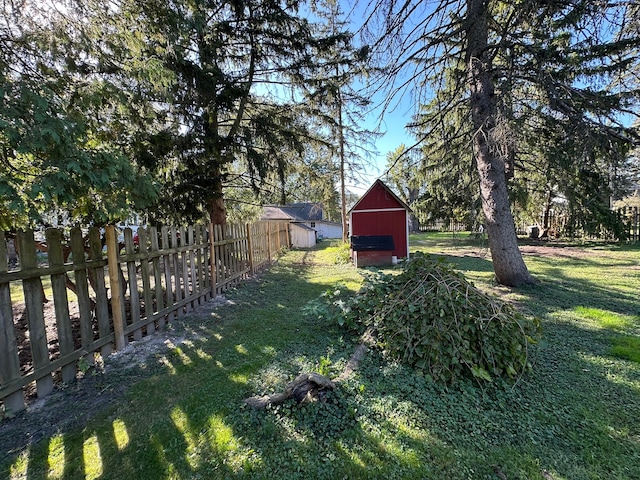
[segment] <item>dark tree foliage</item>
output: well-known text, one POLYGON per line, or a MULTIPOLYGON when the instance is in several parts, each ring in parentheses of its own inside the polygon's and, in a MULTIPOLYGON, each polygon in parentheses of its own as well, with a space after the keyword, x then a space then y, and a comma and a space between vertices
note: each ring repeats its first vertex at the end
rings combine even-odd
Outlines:
POLYGON ((157 59, 173 79, 167 87, 156 89, 150 95, 162 95, 163 108, 172 127, 174 153, 155 167, 164 174, 169 208, 177 214, 198 217, 206 213, 214 223, 225 223, 224 185, 229 179, 230 165, 241 164, 251 184, 256 191, 269 172, 276 172, 281 183, 286 175, 285 152, 302 152, 309 133, 296 92, 317 66, 315 59, 325 49, 345 43, 348 39, 342 32, 318 38, 311 24, 298 13, 298 2, 249 0, 233 2, 145 2, 130 5, 132 16, 138 20, 145 39, 141 55, 157 59))
MULTIPOLYGON (((34 33, 15 42, 11 31, 4 36, 7 52, 20 52, 9 60, 16 61, 25 51, 36 59, 27 62, 40 76, 21 75, 26 64, 17 66, 10 79, 16 89, 23 88, 26 77, 33 79, 31 91, 40 103, 22 108, 26 113, 43 111, 52 124, 43 124, 39 114, 26 119, 32 124, 19 127, 20 113, 9 101, 25 101, 30 97, 16 93, 3 96, 8 128, 37 131, 50 138, 40 141, 49 147, 59 141, 83 151, 84 164, 65 163, 60 173, 82 190, 83 175, 89 176, 88 186, 97 188, 94 197, 103 202, 111 195, 120 199, 126 209, 113 208, 111 218, 123 216, 125 210, 147 211, 152 219, 164 221, 209 219, 216 223, 226 222, 225 187, 244 185, 259 193, 266 179, 286 184, 287 164, 293 155, 301 156, 316 134, 310 131, 309 108, 302 100, 305 82, 318 78, 317 69, 337 68, 350 60, 344 55, 334 59, 324 53, 347 47, 351 36, 337 30, 321 31, 307 19, 309 12, 301 9, 303 2, 284 0, 195 1, 177 2, 118 0, 107 4, 93 0, 65 0, 53 2, 25 2, 20 20, 28 19, 34 33), (162 194, 153 206, 152 184, 146 185, 138 174, 151 174, 162 194), (78 170, 76 177, 62 171, 68 166, 78 170), (104 178, 111 190, 100 190, 104 178), (133 187, 129 195, 121 195, 128 185, 133 187), (135 194, 147 200, 147 205, 136 200, 135 194), (103 179, 103 164, 111 169, 103 179)), ((2 126, 6 160, 16 149, 16 134, 2 126)), ((51 150, 46 155, 58 163, 75 158, 73 153, 51 150)), ((4 181, 1 186, 10 198, 16 189, 4 181)), ((62 195, 43 200, 61 205, 62 195)), ((3 72, 10 62, 3 59, 3 72)), ((20 24, 9 18, 7 25, 20 24)), ((38 196, 39 190, 26 195, 38 196)))
POLYGON ((66 217, 71 223, 101 224, 118 219, 127 214, 133 205, 143 210, 157 193, 148 175, 129 161, 125 151, 107 135, 99 121, 101 113, 106 115, 112 92, 109 86, 90 78, 80 81, 68 72, 65 56, 61 54, 56 44, 65 38, 64 17, 42 6, 25 2, 19 7, 5 1, 0 19, 0 153, 0 228, 15 229, 46 222, 46 215, 55 212, 66 217), (45 20, 50 23, 46 29, 43 24, 45 20))
POLYGON ((425 195, 425 190, 432 179, 425 179, 417 167, 417 163, 419 163, 419 152, 415 150, 409 150, 403 143, 394 151, 387 154, 387 172, 383 179, 411 209, 409 229, 414 232, 419 231, 420 227, 420 221, 429 218, 429 212, 425 205, 424 199, 425 195))

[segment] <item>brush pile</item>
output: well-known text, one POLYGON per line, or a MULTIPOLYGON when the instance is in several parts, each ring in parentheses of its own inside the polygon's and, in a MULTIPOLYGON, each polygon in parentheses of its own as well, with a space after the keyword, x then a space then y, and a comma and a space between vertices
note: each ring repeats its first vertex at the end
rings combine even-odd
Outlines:
POLYGON ((361 330, 366 329, 372 333, 379 347, 390 357, 411 365, 427 374, 435 381, 449 384, 461 377, 471 377, 481 381, 491 381, 497 377, 516 379, 531 368, 529 357, 531 347, 540 338, 540 325, 536 319, 529 319, 512 306, 482 292, 466 280, 464 276, 442 260, 423 254, 416 254, 399 275, 373 275, 369 277, 360 293, 350 298, 327 295, 329 317, 339 317, 341 324, 361 330))

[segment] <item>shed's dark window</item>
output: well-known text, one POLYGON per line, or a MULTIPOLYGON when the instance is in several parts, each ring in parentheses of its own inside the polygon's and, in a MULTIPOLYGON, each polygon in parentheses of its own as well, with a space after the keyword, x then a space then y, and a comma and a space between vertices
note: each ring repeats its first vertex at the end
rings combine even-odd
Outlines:
POLYGON ((355 235, 351 237, 351 247, 353 251, 393 251, 395 248, 393 236, 389 235, 355 235))

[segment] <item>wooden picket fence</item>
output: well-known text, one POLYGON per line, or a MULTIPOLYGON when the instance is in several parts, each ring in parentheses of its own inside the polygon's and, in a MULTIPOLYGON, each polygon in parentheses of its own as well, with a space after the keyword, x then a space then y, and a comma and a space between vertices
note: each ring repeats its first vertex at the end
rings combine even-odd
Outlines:
POLYGON ((94 363, 97 355, 105 356, 163 328, 175 318, 185 314, 269 264, 282 249, 290 245, 289 227, 287 222, 260 222, 244 225, 139 228, 135 239, 130 228, 124 230, 124 239, 120 238, 114 226, 107 227, 103 234, 98 228, 72 229, 67 240, 58 229, 47 229, 45 241, 36 241, 33 231, 20 232, 8 243, 4 232, 0 231, 0 415, 24 409, 29 398, 46 396, 53 391, 57 382, 69 382, 75 379, 79 370, 94 363), (8 252, 8 246, 15 247, 20 268, 9 268, 15 251, 8 252), (44 297, 49 290, 51 299, 44 297))

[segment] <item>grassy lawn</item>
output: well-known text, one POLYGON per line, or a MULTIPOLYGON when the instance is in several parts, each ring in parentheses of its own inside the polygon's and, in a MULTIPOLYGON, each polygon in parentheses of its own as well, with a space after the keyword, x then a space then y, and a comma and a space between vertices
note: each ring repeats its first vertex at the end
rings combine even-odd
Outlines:
MULTIPOLYGON (((244 397, 278 392, 300 372, 315 371, 337 377, 358 343, 336 326, 302 316, 303 306, 339 281, 356 290, 362 278, 353 267, 332 265, 335 250, 325 242, 315 251, 290 251, 269 271, 225 296, 233 302, 206 314, 185 318, 171 326, 172 337, 188 339, 169 350, 156 353, 148 360, 149 376, 133 385, 124 399, 98 411, 85 425, 52 434, 16 454, 0 453, 0 478, 202 479, 235 478, 266 479, 443 479, 640 479, 640 255, 640 247, 559 245, 544 251, 523 247, 526 262, 541 284, 513 291, 492 284, 491 259, 482 240, 471 240, 462 234, 422 234, 411 239, 412 249, 445 255, 477 285, 519 305, 525 313, 541 318, 545 337, 534 357, 534 372, 513 386, 497 382, 481 389, 469 381, 447 388, 435 385, 403 366, 387 362, 377 351, 368 352, 355 375, 330 396, 326 402, 299 407, 289 404, 255 411, 242 403, 244 397)), ((118 374, 113 381, 126 381, 126 374, 118 374)))

